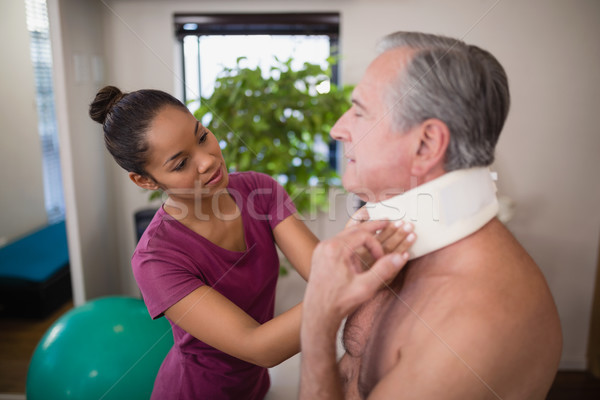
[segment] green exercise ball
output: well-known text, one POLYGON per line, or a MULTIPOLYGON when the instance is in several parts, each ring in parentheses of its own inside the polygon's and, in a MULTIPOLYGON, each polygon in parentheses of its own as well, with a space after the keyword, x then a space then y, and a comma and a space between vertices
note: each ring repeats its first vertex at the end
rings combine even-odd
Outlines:
POLYGON ((71 310, 58 319, 47 331, 35 349, 29 366, 26 385, 26 396, 28 400, 63 400, 67 399, 88 400, 122 400, 149 399, 158 370, 164 358, 173 344, 171 328, 166 319, 152 320, 142 300, 125 297, 106 297, 94 300, 71 310))

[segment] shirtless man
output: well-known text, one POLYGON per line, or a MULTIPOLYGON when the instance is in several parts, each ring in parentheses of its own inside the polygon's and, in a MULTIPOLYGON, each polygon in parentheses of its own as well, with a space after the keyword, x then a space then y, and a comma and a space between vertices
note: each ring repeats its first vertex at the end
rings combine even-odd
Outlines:
MULTIPOLYGON (((383 250, 374 240, 375 232, 381 230, 382 221, 369 221, 348 228, 332 239, 324 241, 315 249, 309 282, 305 297, 301 335, 302 355, 301 399, 504 399, 544 399, 553 381, 561 355, 562 339, 557 310, 542 273, 530 257, 498 219, 493 218, 477 231, 447 246, 409 261, 398 255, 381 257, 383 250), (379 259, 370 270, 362 271, 359 253, 366 247, 379 259), (343 341, 346 352, 338 363, 336 352, 336 333, 346 316, 343 341)), ((344 187, 366 201, 379 201, 457 170, 490 165, 493 161, 494 149, 509 108, 508 85, 504 71, 495 58, 483 50, 452 39, 413 33, 396 33, 385 38, 379 55, 370 65, 353 94, 353 106, 334 126, 330 136, 344 143, 348 163, 343 179, 344 187)))

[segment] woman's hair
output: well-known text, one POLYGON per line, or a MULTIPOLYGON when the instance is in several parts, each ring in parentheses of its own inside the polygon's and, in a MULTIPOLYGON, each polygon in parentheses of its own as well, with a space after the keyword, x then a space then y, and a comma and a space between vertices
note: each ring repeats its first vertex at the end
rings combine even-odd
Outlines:
POLYGON ((145 171, 148 147, 146 136, 147 131, 153 120, 160 110, 167 106, 179 107, 187 111, 187 109, 183 103, 169 94, 158 90, 145 89, 123 94, 117 87, 107 86, 98 91, 94 100, 90 105, 89 112, 90 117, 103 126, 105 145, 119 166, 129 172, 133 172, 145 176, 149 175, 145 171))
POLYGON ((389 104, 394 110, 394 119, 399 130, 404 132, 430 118, 437 118, 444 122, 450 130, 450 142, 445 156, 445 171, 489 165, 493 162, 495 147, 509 110, 510 97, 506 73, 496 58, 486 51, 458 40, 442 36, 412 32, 397 32, 385 37, 379 44, 379 53, 400 47, 407 47, 414 51, 404 70, 389 91, 389 104))

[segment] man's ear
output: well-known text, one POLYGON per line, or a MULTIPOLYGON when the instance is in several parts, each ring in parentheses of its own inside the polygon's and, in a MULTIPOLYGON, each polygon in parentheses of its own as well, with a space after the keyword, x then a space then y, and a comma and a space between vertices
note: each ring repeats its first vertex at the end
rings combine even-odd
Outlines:
POLYGON ((432 118, 425 121, 419 126, 419 136, 420 142, 412 166, 411 175, 421 177, 430 174, 434 174, 444 170, 444 164, 446 152, 449 144, 450 136, 450 132, 448 127, 442 120, 432 118))
POLYGON ((129 172, 129 177, 135 184, 144 189, 152 190, 156 190, 160 188, 159 187, 155 180, 147 176, 143 176, 139 174, 133 172, 129 172))

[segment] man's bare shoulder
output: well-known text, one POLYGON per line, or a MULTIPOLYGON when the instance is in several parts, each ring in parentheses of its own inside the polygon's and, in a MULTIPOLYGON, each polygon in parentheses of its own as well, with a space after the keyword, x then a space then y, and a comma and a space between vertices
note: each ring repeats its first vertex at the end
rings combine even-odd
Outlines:
POLYGON ((388 374, 398 375, 393 384, 410 385, 412 390, 422 389, 421 395, 451 397, 447 391, 437 392, 447 384, 457 390, 457 395, 472 398, 495 398, 498 393, 501 398, 543 398, 552 381, 560 356, 562 339, 556 308, 543 276, 533 260, 504 227, 495 220, 476 234, 434 254, 415 261, 407 267, 401 282, 397 282, 395 298, 380 314, 374 326, 368 357, 373 381, 382 382, 388 374), (429 380, 435 376, 439 384, 432 386, 429 380))

